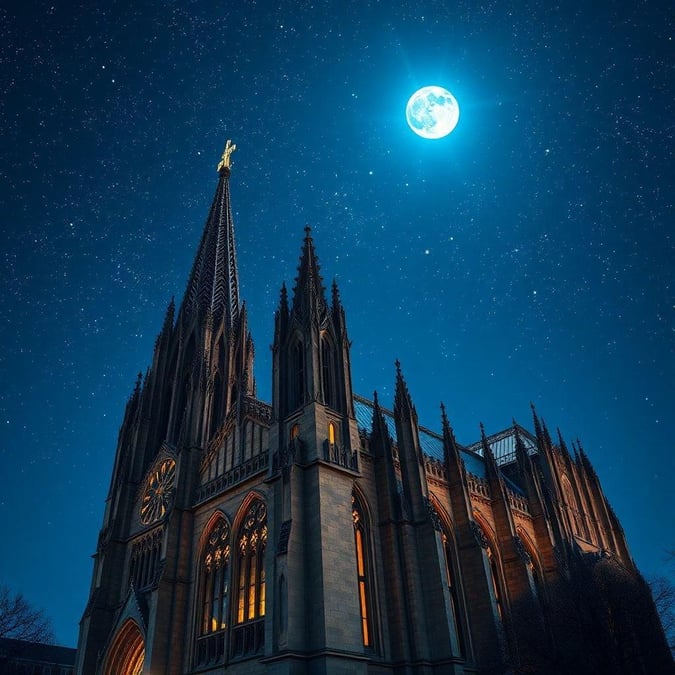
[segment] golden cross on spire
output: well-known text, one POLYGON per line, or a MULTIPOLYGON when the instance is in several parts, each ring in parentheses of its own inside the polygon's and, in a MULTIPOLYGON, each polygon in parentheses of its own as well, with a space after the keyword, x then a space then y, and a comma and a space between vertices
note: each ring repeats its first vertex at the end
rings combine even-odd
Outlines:
POLYGON ((220 172, 222 168, 231 169, 231 155, 236 149, 236 144, 233 144, 230 139, 228 139, 220 161, 217 167, 217 171, 220 172))

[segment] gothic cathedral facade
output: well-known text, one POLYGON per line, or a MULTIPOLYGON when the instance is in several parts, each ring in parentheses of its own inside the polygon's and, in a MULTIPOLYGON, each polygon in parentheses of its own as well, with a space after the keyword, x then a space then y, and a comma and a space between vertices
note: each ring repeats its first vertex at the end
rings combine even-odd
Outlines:
POLYGON ((219 168, 217 189, 180 308, 170 304, 146 375, 138 381, 126 407, 96 552, 89 600, 81 620, 76 672, 82 675, 149 675, 207 673, 339 674, 525 672, 586 672, 557 670, 549 655, 570 652, 564 626, 576 620, 584 632, 585 609, 570 617, 564 599, 576 595, 615 620, 602 634, 615 642, 604 650, 627 672, 643 672, 647 649, 663 652, 661 629, 648 598, 638 627, 601 588, 627 587, 644 599, 644 585, 629 554, 623 531, 580 444, 569 450, 561 436, 554 441, 533 408, 533 433, 518 425, 460 447, 443 409, 440 434, 421 427, 399 363, 392 409, 353 393, 347 323, 336 284, 327 298, 311 233, 307 227, 292 298, 283 286, 274 325, 272 405, 257 399, 253 370, 254 348, 240 296, 229 188, 231 146, 229 142, 219 168))

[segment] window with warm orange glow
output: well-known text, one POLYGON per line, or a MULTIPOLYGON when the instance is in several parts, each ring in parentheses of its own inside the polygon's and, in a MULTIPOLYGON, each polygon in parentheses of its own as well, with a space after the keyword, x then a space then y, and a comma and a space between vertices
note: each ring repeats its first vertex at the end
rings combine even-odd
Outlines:
POLYGON ((241 526, 238 543, 239 567, 239 575, 237 607, 237 625, 261 618, 265 615, 265 576, 264 561, 267 538, 267 513, 265 504, 259 500, 255 500, 249 508, 241 526))
POLYGON ((290 433, 290 439, 292 440, 298 437, 300 432, 300 429, 299 424, 295 423, 292 427, 290 433))
POLYGON ((231 548, 230 541, 230 526, 224 518, 219 518, 211 527, 202 552, 201 561, 200 584, 202 603, 201 635, 219 631, 227 628, 229 601, 230 565, 231 548))
POLYGON ((334 445, 336 441, 336 432, 335 425, 333 422, 329 422, 328 427, 328 440, 331 445, 334 445))
POLYGON ((352 497, 352 514, 354 529, 356 560, 359 608, 361 621, 362 638, 364 646, 372 648, 374 644, 372 601, 372 585, 369 577, 371 568, 369 557, 368 539, 365 518, 365 513, 357 496, 353 492, 352 497))

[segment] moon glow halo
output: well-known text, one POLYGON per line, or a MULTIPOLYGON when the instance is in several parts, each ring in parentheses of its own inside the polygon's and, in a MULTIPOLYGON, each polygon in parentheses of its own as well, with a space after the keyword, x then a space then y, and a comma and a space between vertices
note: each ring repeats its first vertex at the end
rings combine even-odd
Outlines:
POLYGON ((436 85, 430 85, 417 90, 410 98, 406 106, 406 117, 408 124, 412 131, 423 138, 432 139, 439 139, 446 136, 453 131, 459 121, 459 106, 456 99, 448 90, 436 85))

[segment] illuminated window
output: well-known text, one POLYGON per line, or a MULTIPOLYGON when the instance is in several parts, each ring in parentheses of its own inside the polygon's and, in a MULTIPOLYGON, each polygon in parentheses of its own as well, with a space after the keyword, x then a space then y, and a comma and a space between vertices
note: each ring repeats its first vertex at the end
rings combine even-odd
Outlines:
POLYGON ((331 445, 334 445, 336 442, 336 430, 335 425, 333 422, 329 422, 328 427, 328 440, 331 445))
POLYGON ((224 518, 220 518, 212 526, 202 553, 201 560, 201 626, 200 634, 204 635, 226 629, 228 620, 230 571, 231 546, 230 541, 230 526, 224 518))
POLYGON ((363 643, 365 647, 374 648, 372 586, 370 578, 371 572, 371 566, 368 541, 368 536, 365 518, 365 512, 357 496, 353 492, 352 497, 352 512, 355 543, 359 608, 363 643))
POLYGON ((251 505, 243 521, 238 540, 238 563, 239 573, 238 578, 236 623, 240 624, 260 618, 265 616, 266 588, 264 557, 267 539, 267 513, 265 504, 259 500, 255 500, 251 505))
POLYGON ((292 427, 290 431, 290 439, 293 440, 299 436, 300 430, 299 424, 295 423, 292 427))

